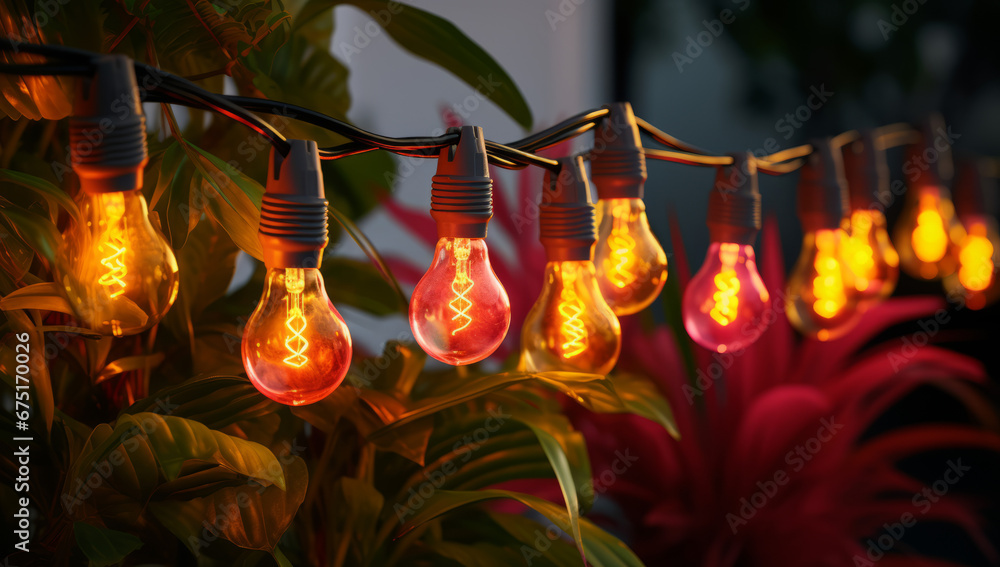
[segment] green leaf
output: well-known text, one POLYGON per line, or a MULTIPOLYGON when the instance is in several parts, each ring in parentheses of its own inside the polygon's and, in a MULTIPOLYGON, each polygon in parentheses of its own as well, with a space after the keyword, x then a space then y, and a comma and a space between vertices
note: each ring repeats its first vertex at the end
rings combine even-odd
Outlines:
MULTIPOLYGON (((73 472, 67 481, 67 487, 77 487, 70 482, 75 479, 85 479, 92 467, 108 459, 111 452, 125 449, 127 459, 142 446, 146 447, 167 481, 177 478, 185 462, 191 460, 211 462, 253 479, 263 485, 275 484, 284 491, 286 481, 274 454, 262 445, 237 438, 210 429, 198 422, 174 416, 144 412, 132 415, 124 414, 119 417, 109 436, 99 435, 95 428, 92 450, 82 456, 73 467, 73 472)), ((78 486, 69 498, 80 498, 78 486)))
POLYGON ((52 311, 69 314, 74 314, 73 310, 69 303, 61 293, 58 284, 51 282, 43 282, 23 287, 14 291, 0 299, 0 310, 9 311, 23 309, 37 309, 47 311, 52 311))
MULTIPOLYGON (((473 492, 437 490, 407 519, 397 537, 448 512, 470 504, 478 503, 494 499, 514 499, 533 509, 551 521, 553 526, 567 533, 571 533, 572 529, 569 516, 564 508, 535 496, 504 490, 482 490, 473 492)), ((586 558, 584 564, 589 564, 595 567, 629 566, 642 567, 642 562, 624 543, 587 520, 581 519, 580 524, 581 537, 576 541, 581 553, 586 558)), ((545 552, 541 549, 536 549, 541 554, 545 552)), ((543 534, 549 530, 542 530, 543 534)))
MULTIPOLYGON (((514 82, 494 59, 474 41, 467 36, 452 23, 438 16, 415 7, 388 0, 311 0, 302 12, 310 12, 310 17, 315 17, 316 12, 344 3, 351 4, 367 14, 376 14, 375 19, 399 45, 416 56, 442 67, 495 103, 525 129, 530 129, 532 124, 531 112, 522 94, 514 82)), ((334 53, 348 58, 356 47, 351 45, 334 45, 334 53)), ((293 25, 293 29, 300 24, 298 18, 293 25)))
POLYGON ((161 156, 146 168, 147 179, 156 179, 154 189, 149 202, 150 209, 156 212, 164 222, 162 226, 164 235, 174 250, 179 249, 184 245, 188 236, 198 223, 201 215, 201 210, 192 202, 195 194, 192 190, 196 169, 188 158, 182 145, 175 140, 161 156))
MULTIPOLYGON (((79 221, 80 217, 79 209, 66 193, 44 179, 24 173, 0 168, 0 182, 7 182, 19 185, 32 191, 50 203, 56 204, 68 212, 75 221, 79 221)), ((55 212, 50 210, 50 215, 55 212)))
MULTIPOLYGON (((603 413, 633 413, 657 421, 675 435, 676 429, 669 406, 663 397, 652 388, 643 389, 639 395, 626 390, 621 395, 613 384, 619 377, 609 378, 601 375, 566 372, 553 372, 535 373, 510 372, 454 381, 439 385, 439 389, 446 389, 448 393, 423 399, 392 423, 373 433, 368 439, 375 443, 383 436, 397 433, 398 429, 406 428, 409 423, 423 419, 443 410, 475 399, 485 394, 506 388, 515 384, 532 381, 543 384, 566 394, 572 399, 591 410, 603 413)), ((635 379, 632 383, 639 384, 641 380, 635 379)))
POLYGON ((404 312, 408 311, 408 300, 388 266, 378 251, 367 237, 353 221, 335 208, 330 206, 327 211, 348 233, 378 270, 383 279, 393 288, 401 308, 404 312))
POLYGON ((344 476, 338 479, 328 493, 328 509, 338 511, 332 518, 333 527, 340 538, 349 538, 356 542, 363 557, 369 557, 374 550, 376 532, 380 513, 384 504, 384 496, 369 483, 352 477, 344 476))
POLYGON ((205 212, 214 218, 229 234, 235 243, 246 252, 258 260, 262 259, 263 255, 257 234, 260 218, 260 210, 264 189, 260 184, 229 164, 188 142, 187 146, 195 150, 195 154, 188 154, 202 174, 201 199, 205 204, 205 212))
POLYGON ((369 262, 342 257, 324 258, 321 269, 330 299, 336 305, 350 305, 371 314, 382 316, 406 312, 401 306, 395 289, 382 276, 378 269, 369 262))
POLYGON ((179 384, 164 388, 144 399, 136 402, 124 411, 129 414, 137 414, 145 412, 167 413, 202 423, 208 428, 217 430, 239 422, 250 420, 273 414, 283 406, 263 396, 244 376, 202 376, 189 379, 179 384))
POLYGON ((93 525, 83 522, 74 522, 73 527, 76 543, 88 558, 92 567, 103 567, 117 564, 124 560, 129 554, 143 546, 143 542, 137 537, 131 534, 93 525))
POLYGON ((300 457, 286 456, 280 462, 281 476, 287 479, 287 490, 276 485, 262 487, 250 484, 220 488, 209 495, 188 500, 164 500, 150 503, 149 509, 157 519, 197 556, 211 552, 212 541, 219 537, 243 548, 267 551, 277 555, 276 546, 282 535, 289 526, 305 496, 308 483, 308 468, 300 457), (207 525, 211 526, 213 535, 210 540, 204 536, 207 525))
POLYGON ((42 258, 51 263, 55 261, 57 250, 62 239, 56 227, 48 218, 13 204, 5 199, 0 199, 0 216, 5 217, 11 227, 20 239, 29 246, 42 258))

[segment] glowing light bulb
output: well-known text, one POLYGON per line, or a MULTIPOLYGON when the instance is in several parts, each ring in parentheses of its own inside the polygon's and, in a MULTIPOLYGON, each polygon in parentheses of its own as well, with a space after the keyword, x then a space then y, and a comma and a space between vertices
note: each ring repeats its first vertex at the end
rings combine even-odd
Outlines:
POLYGON ((897 223, 894 235, 894 240, 900 257, 901 267, 912 276, 924 279, 934 279, 944 277, 954 272, 958 265, 955 248, 964 237, 964 230, 955 216, 954 207, 950 199, 942 188, 931 186, 926 186, 915 190, 915 195, 908 196, 908 202, 897 223))
POLYGON ((667 259, 664 251, 650 230, 643 200, 621 198, 599 200, 596 208, 598 223, 598 243, 595 249, 595 260, 598 284, 604 297, 617 315, 635 314, 651 304, 663 289, 667 276, 667 259))
POLYGON ((713 242, 710 247, 703 266, 691 280, 684 293, 682 309, 685 327, 692 339, 706 348, 719 352, 724 352, 742 349, 756 341, 767 327, 765 312, 769 305, 769 295, 756 268, 754 251, 751 245, 713 242))
POLYGON ((507 294, 491 267, 485 242, 482 238, 455 238, 445 237, 438 240, 433 263, 414 289, 410 305, 409 320, 417 342, 433 358, 454 365, 463 365, 479 361, 491 355, 505 338, 510 322, 510 306, 507 294))
POLYGON ((131 60, 121 55, 103 55, 94 59, 94 73, 76 82, 76 97, 69 125, 71 167, 81 183, 76 199, 80 215, 70 223, 63 235, 54 267, 55 276, 82 325, 109 337, 131 335, 147 330, 160 321, 178 295, 178 269, 175 256, 163 235, 151 224, 146 202, 142 194, 143 169, 148 159, 145 124, 131 60), (94 137, 98 124, 101 135, 94 137))
POLYGON ((854 277, 854 285, 863 301, 877 301, 889 297, 894 290, 898 279, 899 256, 890 241, 887 231, 885 217, 880 211, 872 209, 853 210, 850 219, 850 230, 843 243, 843 256, 854 277))
POLYGON ((532 372, 557 370, 607 374, 616 364, 621 349, 621 333, 619 321, 603 297, 598 287, 594 265, 589 261, 557 261, 546 264, 544 288, 527 316, 522 333, 522 358, 525 369, 532 372))
POLYGON ((526 318, 521 335, 521 367, 529 372, 566 371, 606 374, 615 366, 621 349, 621 328, 617 317, 600 291, 593 259, 593 250, 596 239, 593 207, 582 157, 560 159, 560 173, 546 172, 540 209, 540 240, 545 248, 547 260, 542 291, 526 318))
POLYGON ((81 191, 78 201, 82 222, 72 224, 64 234, 57 264, 57 276, 77 314, 88 328, 106 335, 119 336, 136 334, 148 329, 161 320, 176 298, 178 290, 178 269, 175 257, 164 237, 150 224, 145 200, 138 190, 91 194, 81 191))
POLYGON ((800 331, 824 341, 839 337, 849 330, 857 321, 860 315, 858 308, 860 296, 855 284, 853 274, 843 257, 842 246, 848 237, 842 229, 823 229, 808 233, 803 238, 802 252, 790 278, 786 303, 786 309, 790 322, 800 331))
POLYGON ((265 287, 262 299, 246 324, 242 345, 243 362, 250 380, 263 394, 280 403, 295 406, 317 402, 330 394, 344 379, 351 361, 352 343, 346 324, 328 298, 320 270, 313 268, 272 268, 267 271, 265 287))
POLYGON ((966 234, 958 246, 958 270, 944 279, 944 287, 950 294, 963 297, 967 307, 976 310, 981 309, 1000 298, 1000 288, 997 284, 996 271, 1000 256, 1000 239, 995 220, 981 215, 966 217, 966 234))

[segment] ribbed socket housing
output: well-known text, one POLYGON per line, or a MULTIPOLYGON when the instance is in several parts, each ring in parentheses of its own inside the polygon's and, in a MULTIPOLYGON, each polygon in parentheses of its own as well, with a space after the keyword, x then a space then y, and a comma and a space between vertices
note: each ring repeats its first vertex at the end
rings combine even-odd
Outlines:
POLYGON ((143 169, 148 159, 145 130, 145 123, 131 59, 121 55, 102 55, 95 60, 95 74, 79 79, 76 90, 72 116, 69 122, 70 155, 72 167, 80 179, 82 189, 90 194, 126 191, 143 188, 143 169))
POLYGON ((436 221, 439 238, 451 237, 462 238, 486 238, 488 223, 492 216, 492 181, 489 176, 485 140, 482 128, 474 126, 464 126, 459 130, 460 136, 458 143, 442 150, 439 157, 436 175, 432 178, 431 215, 436 221))
POLYGON ((840 148, 834 148, 830 138, 810 140, 814 151, 808 156, 806 164, 801 168, 797 191, 798 203, 798 212, 803 232, 813 232, 819 230, 840 228, 849 208, 846 186, 843 173, 843 165, 840 148))
POLYGON ((875 208, 880 210, 891 201, 889 194, 889 171, 885 151, 877 147, 873 131, 867 131, 854 143, 846 145, 843 149, 843 160, 851 210, 865 210, 875 208))
POLYGON ((752 245, 762 225, 761 197, 758 186, 756 159, 750 153, 732 153, 734 164, 718 167, 715 183, 709 197, 707 221, 711 241, 752 245))
POLYGON ((540 207, 540 240, 545 249, 548 261, 591 261, 593 254, 593 247, 597 239, 594 208, 590 194, 590 190, 582 156, 559 158, 560 169, 557 175, 547 171, 545 175, 540 207))
POLYGON ((639 129, 631 106, 627 101, 606 105, 610 112, 598 125, 595 131, 593 148, 591 152, 591 176, 596 187, 598 199, 631 198, 641 199, 647 177, 646 161, 641 143, 639 129))
POLYGON ((265 265, 269 268, 319 268, 328 239, 327 204, 317 145, 314 141, 290 140, 290 151, 285 157, 273 148, 270 152, 268 177, 262 203, 258 236, 262 246, 265 265))

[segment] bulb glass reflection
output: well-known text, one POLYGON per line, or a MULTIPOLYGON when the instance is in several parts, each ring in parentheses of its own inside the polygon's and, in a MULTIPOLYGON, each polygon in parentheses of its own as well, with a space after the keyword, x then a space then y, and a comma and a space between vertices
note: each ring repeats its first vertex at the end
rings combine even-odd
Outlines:
POLYGON ((802 333, 824 341, 838 338, 851 329, 860 317, 858 308, 860 295, 856 287, 853 274, 843 256, 843 244, 848 237, 842 229, 825 229, 807 233, 804 237, 801 254, 790 278, 786 302, 787 315, 791 323, 802 333))
POLYGON ((326 397, 342 382, 350 365, 352 344, 346 324, 328 298, 320 270, 312 268, 273 268, 268 270, 262 299, 246 324, 242 345, 243 362, 251 382, 264 394, 277 402, 294 406, 314 403, 326 397))
POLYGON ((619 321, 603 297, 598 287, 593 263, 588 261, 549 262, 546 266, 543 290, 527 316, 522 333, 522 356, 525 369, 530 372, 551 371, 570 371, 607 374, 616 364, 621 348, 621 331, 619 321))
POLYGON ((409 313, 410 324, 418 343, 433 358, 454 365, 465 365, 485 359, 496 350, 506 336, 510 321, 510 306, 507 294, 491 267, 485 242, 482 238, 440 238, 436 246, 434 261, 414 290, 409 313))
POLYGON ((719 352, 724 352, 743 349, 757 340, 766 328, 765 312, 769 304, 769 295, 757 270, 753 246, 734 243, 715 243, 711 244, 703 266, 689 283, 683 297, 683 313, 685 328, 693 340, 704 347, 719 352))
POLYGON ((642 199, 601 199, 596 206, 598 225, 598 243, 596 247, 594 261, 597 271, 597 280, 603 296, 616 314, 625 315, 638 312, 653 302, 662 289, 667 277, 667 259, 664 251, 652 233, 642 199))
POLYGON ((873 209, 860 209, 852 212, 850 219, 850 230, 844 241, 844 258, 854 277, 854 285, 862 301, 879 301, 890 296, 894 290, 898 279, 899 257, 888 236, 885 217, 881 212, 873 209))
POLYGON ((73 223, 64 234, 56 269, 58 278, 76 313, 87 327, 102 334, 112 336, 132 335, 148 329, 161 320, 176 298, 178 287, 178 268, 173 252, 163 236, 150 224, 145 199, 138 190, 95 194, 80 193, 78 203, 82 223, 73 223))
POLYGON ((937 187, 925 186, 914 191, 907 199, 907 204, 897 223, 894 235, 894 242, 899 253, 901 266, 911 276, 928 280, 946 277, 958 268, 957 245, 965 238, 964 230, 956 218, 953 203, 937 187))

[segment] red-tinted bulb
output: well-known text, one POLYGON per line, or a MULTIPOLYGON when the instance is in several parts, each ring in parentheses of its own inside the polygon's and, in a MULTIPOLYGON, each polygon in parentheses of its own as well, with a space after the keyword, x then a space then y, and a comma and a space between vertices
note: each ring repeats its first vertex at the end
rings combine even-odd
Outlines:
POLYGON ((724 352, 743 349, 756 341, 767 327, 765 312, 769 305, 769 295, 756 268, 754 251, 751 245, 715 242, 711 244, 702 267, 689 283, 684 293, 682 309, 685 327, 692 339, 703 347, 719 352, 724 352))
POLYGON ((491 267, 485 242, 483 238, 457 238, 445 237, 438 240, 432 265, 418 283, 411 298, 409 317, 411 328, 418 343, 430 357, 452 365, 470 364, 484 359, 494 352, 505 338, 510 322, 510 306, 507 294, 491 267))

